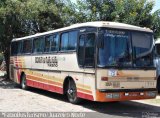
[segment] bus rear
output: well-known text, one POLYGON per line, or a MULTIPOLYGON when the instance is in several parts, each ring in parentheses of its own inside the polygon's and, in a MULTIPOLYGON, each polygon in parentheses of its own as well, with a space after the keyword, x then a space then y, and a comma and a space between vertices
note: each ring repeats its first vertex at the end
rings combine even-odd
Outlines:
POLYGON ((155 98, 157 93, 156 86, 156 71, 153 62, 153 36, 152 32, 133 31, 129 30, 112 29, 104 28, 100 28, 99 31, 98 47, 97 56, 97 67, 96 74, 97 72, 96 88, 97 86, 96 95, 96 101, 118 101, 131 100, 146 99, 155 98))

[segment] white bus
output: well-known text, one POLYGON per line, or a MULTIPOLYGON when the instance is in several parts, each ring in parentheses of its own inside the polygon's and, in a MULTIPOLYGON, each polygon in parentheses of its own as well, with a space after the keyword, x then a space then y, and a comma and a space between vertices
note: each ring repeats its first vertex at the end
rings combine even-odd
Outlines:
POLYGON ((69 102, 76 103, 83 99, 102 102, 134 100, 155 98, 157 93, 156 86, 156 71, 153 62, 153 32, 149 29, 120 23, 96 21, 98 22, 90 22, 72 25, 71 26, 51 31, 20 38, 13 39, 11 45, 10 70, 10 78, 14 81, 22 86, 22 89, 26 89, 29 87, 33 87, 62 94, 67 95, 69 102))

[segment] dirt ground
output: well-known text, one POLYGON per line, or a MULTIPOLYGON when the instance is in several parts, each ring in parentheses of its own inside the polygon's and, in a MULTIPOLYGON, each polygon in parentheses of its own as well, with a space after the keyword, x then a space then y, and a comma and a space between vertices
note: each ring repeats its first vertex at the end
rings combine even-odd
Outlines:
POLYGON ((0 112, 94 112, 94 113, 103 115, 105 117, 111 116, 112 117, 123 117, 125 116, 130 117, 135 116, 135 113, 150 112, 159 112, 160 110, 160 99, 159 95, 156 99, 149 100, 131 101, 122 102, 108 103, 103 103, 95 102, 84 100, 82 103, 78 105, 74 105, 70 103, 68 103, 67 99, 62 95, 61 95, 54 93, 33 88, 31 88, 27 91, 23 90, 16 84, 11 81, 5 81, 4 79, 0 78, 0 112))

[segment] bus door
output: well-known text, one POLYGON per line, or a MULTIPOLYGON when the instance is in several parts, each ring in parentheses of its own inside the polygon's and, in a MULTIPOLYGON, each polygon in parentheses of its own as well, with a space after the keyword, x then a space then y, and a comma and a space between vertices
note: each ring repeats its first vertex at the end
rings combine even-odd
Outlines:
POLYGON ((92 88, 90 87, 95 85, 95 45, 96 33, 92 32, 84 32, 86 33, 82 33, 79 35, 79 39, 78 54, 78 61, 79 65, 83 70, 83 81, 84 89, 90 89, 92 88))

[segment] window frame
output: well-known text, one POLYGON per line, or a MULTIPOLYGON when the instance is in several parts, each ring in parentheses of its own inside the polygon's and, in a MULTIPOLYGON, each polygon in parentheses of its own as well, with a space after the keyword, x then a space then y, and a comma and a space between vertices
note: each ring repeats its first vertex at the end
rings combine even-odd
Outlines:
POLYGON ((22 54, 26 55, 30 55, 32 53, 33 45, 33 40, 34 39, 31 38, 23 40, 23 44, 22 48, 23 46, 22 53, 22 54), (24 41, 31 41, 31 51, 29 53, 25 53, 24 50, 24 41))
MULTIPOLYGON (((131 56, 132 66, 130 67, 120 67, 116 66, 118 67, 109 66, 103 67, 99 67, 96 65, 96 68, 99 69, 108 69, 112 68, 117 69, 125 69, 134 70, 145 69, 147 68, 141 67, 135 67, 133 66, 134 62, 133 64, 134 57, 133 52, 133 46, 131 49, 131 54, 132 52, 131 56)), ((119 29, 115 28, 105 27, 102 27, 98 28, 98 33, 97 31, 98 35, 100 30, 101 31, 102 28, 105 28, 109 30, 118 30, 129 31, 130 40, 131 42, 131 47, 132 45, 132 32, 138 32, 145 33, 153 35, 153 33, 152 32, 138 31, 126 29, 118 28, 119 29)), ((97 52, 96 56, 97 60, 96 64, 97 62, 98 63, 99 48, 96 46, 98 51, 97 52)), ((154 71, 155 67, 148 67, 149 69, 153 69, 154 71)))
MULTIPOLYGON (((33 55, 36 55, 36 54, 43 54, 44 53, 44 45, 45 45, 45 36, 43 35, 41 36, 34 37, 32 38, 32 53, 33 55), (34 52, 34 41, 35 39, 39 39, 40 40, 39 38, 43 38, 43 40, 42 43, 44 44, 42 45, 43 47, 42 47, 42 52, 34 52)), ((41 40, 42 40, 42 39, 41 40)))
POLYGON ((58 53, 59 49, 59 46, 60 34, 57 32, 53 33, 51 33, 44 36, 44 49, 43 53, 46 54, 54 53, 58 53), (57 47, 58 47, 56 51, 51 51, 51 41, 50 44, 49 51, 47 52, 45 51, 45 47, 46 41, 45 43, 46 37, 53 36, 55 35, 58 35, 58 42, 57 47))
MULTIPOLYGON (((11 48, 10 49, 11 56, 16 56, 17 54, 16 54, 17 52, 16 53, 11 51, 13 51, 13 48, 16 47, 14 46, 17 43, 17 41, 13 41, 13 42, 11 42, 11 48), (12 48, 12 46, 14 47, 12 48), (13 45, 13 44, 15 44, 13 45)), ((15 51, 15 50, 14 51, 15 51)))
MULTIPOLYGON (((21 48, 19 53, 17 49, 17 55, 18 56, 22 55, 23 47, 23 40, 19 40, 18 42, 17 40, 17 43, 21 43, 21 48)), ((19 47, 19 44, 18 45, 19 47)))
MULTIPOLYGON (((62 48, 62 35, 67 33, 68 35, 68 41, 69 39, 69 32, 62 32, 60 36, 60 42, 59 47, 60 45, 59 50, 59 52, 68 52, 70 50, 64 50, 60 49, 62 48)), ((67 48, 68 48, 68 47, 67 46, 67 48)))
MULTIPOLYGON (((68 30, 61 32, 60 31, 59 40, 59 53, 69 53, 76 52, 78 47, 78 40, 79 32, 79 28, 74 29, 68 30), (69 38, 69 32, 73 32, 76 31, 77 33, 76 44, 77 44, 74 50, 61 50, 62 34, 68 33, 68 40, 69 38)), ((69 44, 69 43, 68 42, 68 44, 69 44)))

